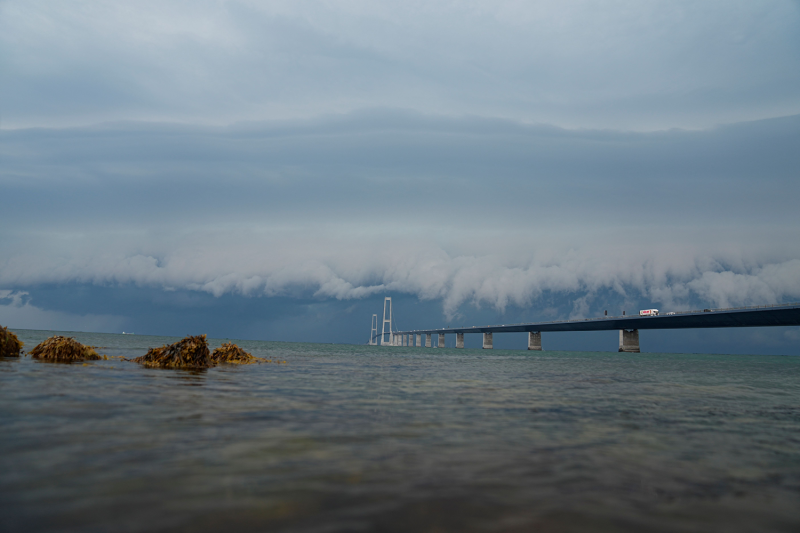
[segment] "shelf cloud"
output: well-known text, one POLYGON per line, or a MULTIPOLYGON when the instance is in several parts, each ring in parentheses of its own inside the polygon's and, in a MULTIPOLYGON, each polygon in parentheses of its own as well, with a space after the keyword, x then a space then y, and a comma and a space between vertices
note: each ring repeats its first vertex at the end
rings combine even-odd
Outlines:
POLYGON ((694 131, 627 133, 523 125, 507 121, 445 118, 393 111, 373 111, 309 122, 235 125, 227 128, 168 126, 124 123, 85 128, 20 130, 3 133, 4 184, 19 200, 2 214, 7 254, 0 264, 0 285, 22 288, 44 283, 126 284, 258 296, 298 295, 349 300, 394 291, 442 302, 445 316, 453 318, 464 303, 504 310, 508 306, 530 306, 543 291, 590 294, 607 289, 681 307, 698 301, 717 306, 778 302, 800 296, 796 213, 790 207, 799 192, 794 170, 799 166, 800 116, 694 131))

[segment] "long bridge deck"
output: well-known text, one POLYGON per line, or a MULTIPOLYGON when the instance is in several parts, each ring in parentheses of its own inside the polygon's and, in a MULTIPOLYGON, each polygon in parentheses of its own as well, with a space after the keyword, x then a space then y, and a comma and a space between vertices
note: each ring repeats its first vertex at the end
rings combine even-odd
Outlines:
POLYGON ((800 326, 800 303, 783 305, 701 310, 651 316, 643 316, 635 315, 543 322, 416 330, 395 332, 398 334, 487 333, 581 331, 655 329, 717 328, 730 327, 800 326))
MULTIPOLYGON (((653 316, 629 315, 570 320, 479 326, 398 331, 388 331, 390 341, 380 343, 401 346, 419 346, 432 347, 432 335, 438 335, 437 346, 444 347, 445 334, 457 334, 456 348, 464 348, 464 334, 483 333, 483 348, 493 348, 492 334, 497 333, 528 333, 528 350, 541 350, 541 332, 587 331, 620 330, 620 351, 639 352, 639 330, 654 329, 670 329, 793 326, 800 326, 800 303, 720 309, 709 309, 670 313, 653 316), (426 338, 422 344, 422 335, 426 338)), ((377 334, 377 325, 372 329, 377 334)), ((391 322, 384 317, 384 323, 391 322)))

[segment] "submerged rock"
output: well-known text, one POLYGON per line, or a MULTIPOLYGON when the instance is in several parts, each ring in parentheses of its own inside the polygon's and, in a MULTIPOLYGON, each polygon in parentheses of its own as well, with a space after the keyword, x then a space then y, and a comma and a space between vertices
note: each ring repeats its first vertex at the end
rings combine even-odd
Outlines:
POLYGON ((212 361, 205 335, 187 337, 176 343, 156 348, 152 348, 143 356, 138 357, 131 360, 145 366, 155 368, 200 369, 209 368, 215 366, 214 360, 212 361))
POLYGON ((215 349, 211 356, 212 360, 216 363, 251 364, 260 362, 260 360, 242 349, 233 343, 223 343, 220 347, 215 349))
POLYGON ((15 333, 8 330, 8 328, 0 326, 0 357, 19 357, 20 355, 21 349, 25 344, 19 340, 15 333))
POLYGON ((29 353, 33 359, 38 359, 59 362, 72 362, 90 360, 99 360, 103 358, 91 347, 84 345, 72 338, 60 336, 54 336, 47 339, 32 349, 29 353))

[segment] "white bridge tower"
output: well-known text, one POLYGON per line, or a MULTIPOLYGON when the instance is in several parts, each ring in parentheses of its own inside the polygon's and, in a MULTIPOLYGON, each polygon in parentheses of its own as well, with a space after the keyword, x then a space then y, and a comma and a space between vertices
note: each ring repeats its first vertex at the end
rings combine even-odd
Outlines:
POLYGON ((380 345, 393 345, 394 341, 392 330, 392 304, 391 297, 385 297, 383 312, 383 320, 380 345), (387 316, 387 303, 388 305, 388 319, 387 316), (388 333, 389 338, 385 339, 388 333), (388 324, 388 332, 387 329, 387 322, 388 324))
POLYGON ((368 345, 377 345, 377 334, 378 336, 377 329, 378 331, 377 324, 377 314, 373 314, 371 324, 371 331, 369 340, 368 345))

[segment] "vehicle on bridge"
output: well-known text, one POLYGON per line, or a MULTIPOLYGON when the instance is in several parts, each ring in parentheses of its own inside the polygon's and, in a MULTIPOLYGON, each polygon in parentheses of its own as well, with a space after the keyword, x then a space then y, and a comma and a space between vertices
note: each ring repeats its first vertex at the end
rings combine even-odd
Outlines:
POLYGON ((639 313, 640 316, 658 316, 659 314, 659 310, 657 309, 648 309, 644 310, 640 310, 639 313))

